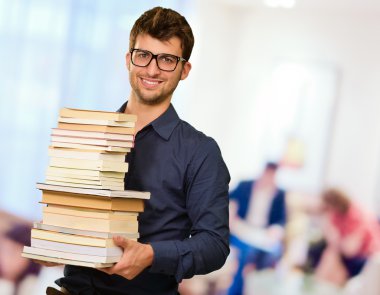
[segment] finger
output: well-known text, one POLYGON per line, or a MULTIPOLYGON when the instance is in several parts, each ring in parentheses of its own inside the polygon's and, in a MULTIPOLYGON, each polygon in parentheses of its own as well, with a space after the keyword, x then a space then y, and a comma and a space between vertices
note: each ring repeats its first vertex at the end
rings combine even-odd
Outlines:
POLYGON ((52 262, 44 261, 40 260, 32 259, 32 261, 38 264, 49 267, 58 266, 63 265, 61 264, 52 262))
POLYGON ((123 248, 127 248, 129 244, 129 240, 124 238, 120 236, 115 236, 114 238, 113 236, 113 240, 115 244, 115 245, 123 248))

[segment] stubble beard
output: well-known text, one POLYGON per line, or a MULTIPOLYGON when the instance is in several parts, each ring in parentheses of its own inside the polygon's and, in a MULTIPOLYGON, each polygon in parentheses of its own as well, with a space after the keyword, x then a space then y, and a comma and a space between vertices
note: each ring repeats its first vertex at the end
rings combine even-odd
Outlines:
POLYGON ((167 100, 170 99, 174 91, 174 89, 169 93, 165 95, 156 95, 153 97, 148 97, 141 92, 140 89, 136 88, 137 89, 134 89, 135 94, 138 101, 139 102, 145 105, 149 105, 151 106, 158 105, 167 100))
POLYGON ((130 77, 130 84, 137 100, 140 103, 146 105, 153 106, 158 105, 162 103, 167 100, 170 100, 180 80, 180 78, 167 93, 160 93, 153 96, 144 94, 142 90, 138 87, 138 83, 134 82, 131 76, 130 77))

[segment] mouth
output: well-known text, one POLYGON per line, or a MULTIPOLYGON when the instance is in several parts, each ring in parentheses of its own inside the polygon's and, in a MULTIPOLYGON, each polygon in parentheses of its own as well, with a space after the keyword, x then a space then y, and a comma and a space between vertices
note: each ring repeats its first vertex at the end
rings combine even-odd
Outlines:
POLYGON ((155 88, 162 83, 162 81, 155 79, 144 78, 140 78, 141 82, 144 87, 152 89, 155 88))

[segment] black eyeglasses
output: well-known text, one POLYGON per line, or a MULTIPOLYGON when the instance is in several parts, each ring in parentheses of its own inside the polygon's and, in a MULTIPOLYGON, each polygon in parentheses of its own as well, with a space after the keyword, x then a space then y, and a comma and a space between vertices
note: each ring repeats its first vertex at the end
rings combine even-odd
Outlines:
POLYGON ((153 59, 155 59, 158 67, 160 70, 170 72, 175 70, 179 61, 183 61, 186 62, 187 60, 181 57, 165 53, 155 54, 149 51, 140 49, 132 48, 130 51, 132 64, 139 67, 147 67, 153 59))

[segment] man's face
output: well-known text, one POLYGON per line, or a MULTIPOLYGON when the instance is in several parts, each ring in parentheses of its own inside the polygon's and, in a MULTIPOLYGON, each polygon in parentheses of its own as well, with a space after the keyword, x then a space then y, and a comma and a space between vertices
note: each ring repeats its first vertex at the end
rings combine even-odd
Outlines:
MULTIPOLYGON (((132 90, 132 95, 138 102, 149 105, 157 105, 165 101, 169 101, 180 80, 183 80, 187 77, 191 67, 190 63, 180 61, 174 71, 170 72, 163 71, 158 68, 156 60, 154 58, 147 67, 140 67, 136 66, 131 63, 131 54, 127 53, 126 58, 126 62, 129 73, 129 77, 132 90)), ((146 34, 137 36, 134 48, 150 51, 154 54, 164 53, 182 57, 181 41, 175 36, 167 41, 163 42, 146 34)))

